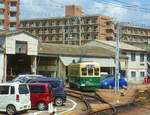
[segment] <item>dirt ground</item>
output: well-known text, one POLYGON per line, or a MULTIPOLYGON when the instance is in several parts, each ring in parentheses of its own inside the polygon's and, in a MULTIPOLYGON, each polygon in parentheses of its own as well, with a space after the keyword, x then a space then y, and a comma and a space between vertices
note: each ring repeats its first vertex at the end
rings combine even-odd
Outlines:
POLYGON ((133 107, 129 107, 129 108, 124 110, 124 111, 118 113, 117 115, 150 115, 150 103, 148 104, 149 103, 146 104, 142 105, 144 104, 139 105, 141 104, 136 105, 133 107))

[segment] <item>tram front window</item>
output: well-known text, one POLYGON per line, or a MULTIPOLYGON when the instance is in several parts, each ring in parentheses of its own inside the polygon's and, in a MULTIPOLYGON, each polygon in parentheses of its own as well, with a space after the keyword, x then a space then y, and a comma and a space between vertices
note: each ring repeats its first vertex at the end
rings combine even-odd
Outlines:
POLYGON ((93 76, 93 68, 89 68, 88 71, 88 75, 93 76))
POLYGON ((99 76, 99 68, 95 68, 95 75, 98 76, 99 76))
POLYGON ((81 72, 82 70, 82 76, 87 76, 87 68, 82 68, 81 72))

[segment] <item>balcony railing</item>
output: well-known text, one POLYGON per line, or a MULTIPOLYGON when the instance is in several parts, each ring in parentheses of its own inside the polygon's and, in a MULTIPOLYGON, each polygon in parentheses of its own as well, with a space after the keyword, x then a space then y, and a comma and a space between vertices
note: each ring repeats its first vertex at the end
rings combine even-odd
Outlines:
POLYGON ((16 12, 17 10, 17 8, 12 6, 10 6, 10 11, 16 12))
POLYGON ((4 4, 0 4, 0 8, 5 8, 5 5, 4 4))
POLYGON ((3 28, 3 25, 0 25, 0 30, 4 29, 3 28))
POLYGON ((112 33, 107 33, 106 36, 109 37, 114 37, 114 34, 112 33))
POLYGON ((9 28, 11 31, 16 30, 16 27, 11 27, 9 28))
POLYGON ((0 18, 1 20, 4 19, 4 15, 2 14, 0 14, 0 18))
POLYGON ((16 21, 16 17, 14 17, 10 16, 10 21, 16 21))

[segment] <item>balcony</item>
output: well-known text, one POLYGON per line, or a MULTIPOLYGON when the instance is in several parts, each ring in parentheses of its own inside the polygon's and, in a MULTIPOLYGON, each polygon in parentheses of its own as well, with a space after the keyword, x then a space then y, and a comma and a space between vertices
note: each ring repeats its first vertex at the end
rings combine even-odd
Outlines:
POLYGON ((0 30, 4 29, 3 28, 3 25, 0 25, 0 30))
POLYGON ((10 11, 15 12, 17 11, 17 8, 14 6, 10 6, 10 11))
POLYGON ((4 19, 4 15, 2 14, 0 14, 0 20, 3 20, 4 19))
POLYGON ((4 9, 5 7, 5 5, 4 4, 0 4, 0 9, 4 9))
POLYGON ((16 17, 12 16, 10 16, 10 21, 16 22, 16 17))
POLYGON ((108 30, 115 30, 114 26, 112 25, 108 26, 105 28, 108 30))
POLYGON ((114 37, 114 34, 112 33, 108 33, 107 32, 106 37, 114 37))
POLYGON ((10 31, 16 30, 16 27, 9 27, 10 31))

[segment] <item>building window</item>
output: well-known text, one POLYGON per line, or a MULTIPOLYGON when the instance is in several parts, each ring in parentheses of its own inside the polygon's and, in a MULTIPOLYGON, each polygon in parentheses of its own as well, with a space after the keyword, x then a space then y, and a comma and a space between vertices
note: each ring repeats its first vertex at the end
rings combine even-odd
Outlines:
POLYGON ((147 56, 147 61, 150 62, 150 53, 148 53, 147 56))
POLYGON ((131 61, 135 61, 136 56, 135 53, 131 53, 131 61))
POLYGON ((10 6, 16 6, 17 2, 13 1, 15 2, 10 2, 10 6))
POLYGON ((135 71, 131 71, 131 77, 136 77, 136 72, 135 71))
POLYGON ((140 72, 140 77, 144 77, 145 76, 145 72, 140 72))
POLYGON ((15 43, 16 47, 16 53, 19 54, 26 54, 27 52, 27 42, 23 41, 16 41, 16 45, 15 43))
POLYGON ((144 54, 142 52, 140 55, 140 62, 144 62, 144 54))

